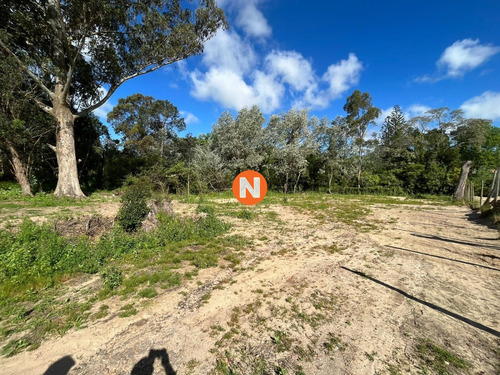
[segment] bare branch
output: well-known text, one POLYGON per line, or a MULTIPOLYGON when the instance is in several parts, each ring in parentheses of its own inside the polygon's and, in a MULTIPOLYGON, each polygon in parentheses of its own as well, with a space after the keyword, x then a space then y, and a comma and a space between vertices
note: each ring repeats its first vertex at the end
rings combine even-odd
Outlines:
POLYGON ((40 108, 45 112, 48 114, 52 114, 53 109, 50 107, 46 105, 36 98, 33 98, 33 99, 38 106, 40 108))
POLYGON ((50 98, 52 98, 54 94, 43 83, 18 57, 0 40, 0 47, 2 47, 8 54, 12 56, 20 68, 26 72, 35 82, 40 88, 48 94, 50 98))
POLYGON ((152 72, 164 66, 166 66, 178 61, 178 60, 169 62, 168 64, 161 64, 153 67, 143 72, 142 69, 135 73, 123 78, 117 83, 110 88, 105 96, 101 100, 75 115, 73 116, 76 118, 84 117, 102 105, 111 97, 121 84, 129 80, 138 76, 152 72))
POLYGON ((55 152, 57 152, 57 151, 56 147, 50 144, 47 144, 48 147, 55 152))

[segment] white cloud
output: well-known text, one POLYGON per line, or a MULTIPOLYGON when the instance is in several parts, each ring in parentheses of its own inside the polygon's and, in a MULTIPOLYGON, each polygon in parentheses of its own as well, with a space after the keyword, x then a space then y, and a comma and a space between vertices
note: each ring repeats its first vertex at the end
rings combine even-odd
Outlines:
POLYGON ((180 116, 184 118, 184 121, 186 125, 196 124, 199 123, 199 119, 193 114, 189 112, 185 111, 179 111, 180 116))
POLYGON ((409 119, 413 117, 420 116, 424 115, 426 112, 432 109, 431 107, 419 104, 414 104, 409 107, 408 108, 404 113, 406 119, 409 119))
POLYGON ((257 71, 255 75, 254 88, 255 92, 256 102, 264 113, 269 113, 279 108, 281 105, 282 100, 285 90, 284 86, 282 84, 275 80, 273 76, 257 71))
POLYGON ((191 74, 191 78, 194 84, 194 87, 191 93, 195 98, 202 100, 213 100, 228 108, 236 110, 254 105, 258 105, 264 113, 268 113, 280 107, 282 98, 284 91, 284 87, 270 76, 260 71, 256 71, 252 86, 247 84, 242 76, 232 71, 216 68, 212 68, 206 73, 195 72, 191 74))
POLYGON ((191 93, 196 98, 202 100, 213 100, 228 108, 238 110, 246 106, 254 104, 255 99, 253 89, 245 83, 242 76, 230 70, 225 69, 213 68, 204 74, 197 72, 191 73, 191 78, 194 84, 194 88, 191 93))
POLYGON ((422 83, 434 83, 447 78, 456 78, 464 76, 468 72, 473 70, 489 60, 491 57, 500 52, 500 47, 489 44, 480 44, 479 39, 464 39, 455 42, 450 46, 446 48, 439 59, 436 64, 443 73, 428 74, 415 78, 413 82, 422 83))
POLYGON ((311 62, 296 51, 285 51, 275 50, 261 56, 254 50, 250 36, 267 37, 271 32, 264 17, 257 7, 263 0, 220 0, 219 5, 237 13, 238 22, 247 37, 241 37, 236 30, 219 32, 213 39, 206 43, 202 61, 205 68, 190 73, 189 77, 193 85, 191 95, 200 100, 217 102, 222 106, 230 109, 239 110, 245 106, 258 105, 265 114, 281 108, 285 98, 290 99, 296 107, 326 108, 332 100, 339 98, 342 94, 358 82, 363 66, 354 53, 350 53, 348 58, 330 66, 325 74, 319 77, 315 74, 311 62))
POLYGON ((485 62, 500 51, 500 47, 490 45, 480 44, 478 39, 466 39, 459 41, 457 41, 452 45, 446 48, 437 63, 438 66, 447 69, 447 75, 451 77, 458 77, 463 76, 466 72, 474 69, 485 62))
POLYGON ((261 12, 256 8, 255 4, 248 4, 240 10, 236 21, 238 26, 242 27, 246 34, 250 36, 261 37, 267 37, 271 35, 272 31, 265 18, 261 12))
POLYGON ((241 74, 247 73, 252 69, 256 62, 256 56, 250 44, 244 42, 236 32, 232 31, 223 31, 218 33, 214 38, 210 40, 205 44, 203 58, 203 63, 208 67, 216 66, 222 69, 226 69, 241 74))
POLYGON ((471 98, 463 103, 461 107, 460 107, 464 112, 465 117, 472 118, 477 118, 490 119, 494 121, 500 120, 500 92, 487 91, 482 94, 478 96, 471 98))
POLYGON ((360 74, 363 68, 361 63, 354 53, 350 53, 347 60, 342 60, 336 64, 330 65, 327 71, 323 76, 323 80, 328 82, 330 86, 329 91, 333 100, 337 98, 351 87, 355 85, 359 82, 360 74))
POLYGON ((263 2, 262 0, 219 0, 218 5, 236 13, 236 25, 242 28, 245 33, 249 36, 265 38, 271 36, 272 30, 263 14, 256 6, 263 2))
POLYGON ((105 103, 93 111, 93 113, 103 121, 106 122, 107 120, 107 114, 113 110, 114 106, 108 101, 105 102, 105 103))
POLYGON ((266 58, 267 69, 276 76, 281 76, 283 81, 287 83, 296 90, 303 90, 312 85, 314 81, 314 75, 312 67, 309 61, 308 61, 300 54, 294 51, 272 51, 266 58))
POLYGON ((320 80, 314 73, 311 64, 300 54, 294 51, 273 51, 264 59, 263 70, 259 70, 256 62, 251 69, 239 69, 231 63, 223 62, 218 63, 215 59, 210 58, 205 61, 211 65, 206 73, 198 71, 191 73, 190 77, 194 87, 191 93, 195 98, 202 100, 212 100, 228 108, 238 110, 246 106, 258 105, 264 113, 269 113, 281 107, 287 88, 291 90, 290 94, 295 98, 293 105, 298 108, 326 108, 332 100, 336 99, 359 82, 360 75, 363 68, 361 63, 355 55, 351 53, 347 59, 331 65, 320 80))

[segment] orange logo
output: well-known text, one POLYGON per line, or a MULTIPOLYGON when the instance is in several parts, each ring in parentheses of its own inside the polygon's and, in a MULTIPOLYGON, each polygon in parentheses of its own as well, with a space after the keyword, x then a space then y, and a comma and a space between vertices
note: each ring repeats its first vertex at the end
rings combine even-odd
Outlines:
POLYGON ((234 179, 232 187, 233 193, 238 201, 246 205, 254 205, 263 200, 267 192, 267 183, 264 177, 258 172, 252 170, 248 170, 241 173, 234 179))

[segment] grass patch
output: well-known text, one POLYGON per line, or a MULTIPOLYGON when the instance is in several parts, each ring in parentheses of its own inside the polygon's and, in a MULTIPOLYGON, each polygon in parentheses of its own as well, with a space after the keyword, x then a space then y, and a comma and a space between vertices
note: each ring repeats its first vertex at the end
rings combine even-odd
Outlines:
POLYGON ((129 317, 137 314, 138 311, 135 309, 134 304, 135 303, 130 303, 120 308, 120 312, 121 311, 118 316, 122 318, 129 317))
POLYGON ((158 294, 155 288, 150 287, 148 288, 142 289, 138 294, 140 297, 145 298, 153 298, 157 296, 158 294))
MULTIPOLYGON (((58 300, 69 289, 63 283, 76 275, 100 273, 104 286, 101 291, 95 291, 101 301, 115 294, 126 295, 135 292, 140 285, 149 284, 137 294, 144 298, 153 298, 156 294, 155 284, 165 289, 182 283, 182 273, 172 271, 185 261, 199 268, 215 266, 220 256, 228 256, 233 249, 245 245, 237 238, 215 238, 228 230, 230 226, 217 218, 214 211, 200 207, 206 214, 198 219, 182 218, 170 216, 159 216, 159 228, 150 232, 127 233, 117 226, 96 241, 83 237, 63 237, 56 232, 50 223, 40 225, 26 219, 15 232, 0 230, 0 333, 6 338, 20 332, 26 332, 26 338, 16 339, 4 346, 6 354, 12 355, 24 349, 38 345, 47 333, 62 334, 72 327, 82 328, 91 315, 88 311, 97 299, 95 295, 83 296, 82 300, 69 305, 58 300)), ((120 312, 121 317, 133 315, 138 312, 134 307, 120 312)), ((106 312, 100 311, 91 317, 97 319, 106 312)), ((191 272, 191 277, 197 274, 196 270, 191 272)), ((237 263, 236 257, 230 260, 237 263)))
POLYGON ((329 352, 336 350, 345 351, 347 347, 347 345, 341 341, 341 339, 334 334, 329 332, 328 336, 327 341, 323 343, 323 347, 329 352))
POLYGON ((462 371, 455 371, 458 370, 466 370, 471 367, 470 363, 444 348, 439 346, 428 339, 420 339, 417 345, 417 353, 422 365, 422 369, 425 374, 428 369, 432 369, 437 375, 449 375, 451 371, 457 373, 465 373, 462 371))
POLYGON ((274 345, 275 343, 278 352, 282 352, 289 351, 291 347, 292 344, 292 340, 287 333, 278 330, 274 332, 274 334, 270 337, 274 345))

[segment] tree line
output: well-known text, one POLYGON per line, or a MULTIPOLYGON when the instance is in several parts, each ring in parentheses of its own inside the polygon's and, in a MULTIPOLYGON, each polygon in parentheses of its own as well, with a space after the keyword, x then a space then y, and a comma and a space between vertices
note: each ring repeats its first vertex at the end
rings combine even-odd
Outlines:
MULTIPOLYGON (((108 116, 108 122, 121 140, 112 140, 107 129, 93 114, 77 120, 75 133, 78 176, 85 191, 120 188, 131 176, 141 178, 157 191, 188 194, 227 190, 238 173, 250 169, 262 172, 271 188, 287 193, 308 190, 335 192, 378 192, 388 194, 452 194, 457 184, 464 161, 472 161, 472 180, 491 182, 492 170, 500 165, 500 129, 493 126, 491 121, 482 119, 465 119, 461 111, 444 108, 432 109, 421 115, 408 119, 397 104, 383 123, 377 135, 369 133, 381 111, 372 105, 370 94, 356 90, 346 99, 345 115, 331 119, 312 116, 305 109, 291 109, 285 113, 271 115, 267 120, 257 106, 242 109, 234 116, 229 112, 222 113, 209 134, 179 136, 178 132, 185 129, 185 123, 176 107, 170 102, 139 94, 120 99, 108 116)), ((21 116, 1 129, 16 131, 11 137, 4 136, 1 148, 16 172, 15 156, 21 158, 20 164, 26 175, 17 178, 22 185, 22 178, 28 179, 28 188, 50 190, 56 186, 57 162, 49 146, 55 135, 51 130, 56 124, 52 118, 27 102, 21 116), (17 153, 9 151, 9 143, 15 141, 17 153)))

